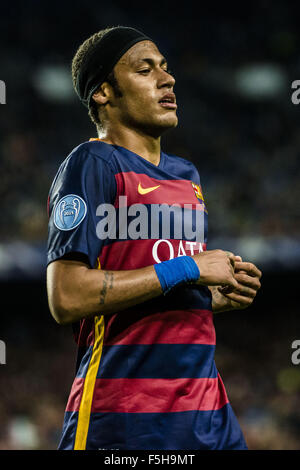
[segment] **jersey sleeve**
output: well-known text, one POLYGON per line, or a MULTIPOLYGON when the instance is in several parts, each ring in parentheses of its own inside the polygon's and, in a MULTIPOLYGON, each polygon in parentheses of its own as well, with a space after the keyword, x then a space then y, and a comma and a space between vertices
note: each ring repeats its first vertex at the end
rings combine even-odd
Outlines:
POLYGON ((61 166, 53 182, 49 193, 48 204, 48 216, 49 214, 47 253, 47 265, 69 253, 74 252, 85 254, 88 258, 91 267, 95 266, 97 258, 101 251, 104 241, 97 236, 97 207, 101 204, 114 204, 116 193, 116 181, 113 173, 107 161, 91 153, 86 149, 77 149, 69 156, 61 166))

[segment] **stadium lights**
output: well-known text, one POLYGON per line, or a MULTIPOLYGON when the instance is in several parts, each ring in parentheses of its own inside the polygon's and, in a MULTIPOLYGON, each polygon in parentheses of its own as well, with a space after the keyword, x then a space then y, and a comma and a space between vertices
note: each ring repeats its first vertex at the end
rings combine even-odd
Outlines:
POLYGON ((75 99, 75 95, 72 84, 69 71, 67 67, 62 66, 58 65, 49 65, 51 64, 40 67, 33 78, 33 83, 35 87, 42 96, 48 100, 58 102, 63 102, 70 101, 75 99))
POLYGON ((248 98, 258 99, 263 98, 263 99, 275 97, 282 93, 287 87, 287 78, 283 70, 279 66, 272 64, 255 64, 253 65, 246 65, 237 70, 235 74, 235 88, 240 94, 248 98))

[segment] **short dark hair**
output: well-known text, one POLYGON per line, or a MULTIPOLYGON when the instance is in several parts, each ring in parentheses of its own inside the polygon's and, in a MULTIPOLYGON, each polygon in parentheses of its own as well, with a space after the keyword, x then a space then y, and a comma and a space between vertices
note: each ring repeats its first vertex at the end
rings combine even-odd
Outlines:
MULTIPOLYGON (((82 63, 86 56, 92 52, 96 45, 102 38, 104 35, 115 27, 109 27, 94 34, 85 40, 79 47, 73 58, 72 63, 72 79, 74 88, 76 91, 76 85, 79 73, 82 63)), ((99 115, 99 105, 92 99, 89 105, 89 109, 88 113, 91 120, 96 125, 97 129, 101 129, 102 125, 99 115)), ((122 94, 117 81, 114 74, 114 70, 107 76, 106 80, 113 88, 117 96, 122 96, 122 94)))

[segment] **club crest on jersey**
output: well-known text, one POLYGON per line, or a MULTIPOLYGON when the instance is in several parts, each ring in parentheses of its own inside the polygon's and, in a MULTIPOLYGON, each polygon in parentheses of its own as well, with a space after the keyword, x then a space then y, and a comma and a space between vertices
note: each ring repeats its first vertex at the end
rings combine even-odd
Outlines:
POLYGON ((191 182, 191 184, 194 190, 195 194, 197 198, 203 206, 205 211, 206 212, 207 212, 206 205, 205 207, 204 199, 201 188, 200 186, 193 182, 191 182))
POLYGON ((84 200, 78 195, 70 194, 60 199, 55 208, 54 215, 54 223, 56 227, 60 230, 66 231, 71 230, 78 226, 83 220, 86 214, 87 210, 86 204, 84 200))

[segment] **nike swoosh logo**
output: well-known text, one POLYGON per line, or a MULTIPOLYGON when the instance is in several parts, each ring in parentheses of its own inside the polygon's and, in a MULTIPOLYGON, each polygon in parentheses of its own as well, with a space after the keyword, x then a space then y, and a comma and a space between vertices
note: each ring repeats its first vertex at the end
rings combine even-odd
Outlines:
POLYGON ((152 187, 144 188, 141 186, 141 183, 139 183, 138 188, 138 193, 142 195, 148 194, 149 193, 155 190, 160 187, 160 185, 152 187))

